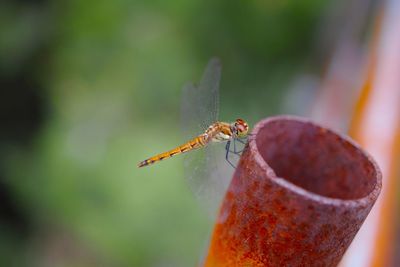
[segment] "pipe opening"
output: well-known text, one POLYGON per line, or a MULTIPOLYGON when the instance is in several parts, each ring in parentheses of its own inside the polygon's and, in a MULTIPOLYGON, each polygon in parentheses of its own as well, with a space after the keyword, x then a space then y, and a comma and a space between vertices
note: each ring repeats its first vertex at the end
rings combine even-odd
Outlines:
POLYGON ((328 130, 308 122, 304 122, 295 120, 272 120, 259 130, 256 137, 256 141, 257 147, 261 155, 267 163, 275 172, 277 176, 285 179, 296 185, 314 193, 327 197, 347 200, 362 198, 368 195, 374 188, 376 184, 376 172, 374 166, 365 154, 359 149, 338 135, 328 130))

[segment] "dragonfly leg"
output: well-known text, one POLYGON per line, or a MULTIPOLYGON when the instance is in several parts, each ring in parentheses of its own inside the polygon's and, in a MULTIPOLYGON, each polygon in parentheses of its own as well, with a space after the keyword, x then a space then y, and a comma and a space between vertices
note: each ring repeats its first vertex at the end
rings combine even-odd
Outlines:
POLYGON ((226 150, 226 159, 229 164, 235 169, 236 167, 229 159, 229 152, 233 152, 231 151, 230 150, 230 141, 228 141, 225 148, 226 150))
POLYGON ((247 139, 246 137, 246 141, 241 140, 240 138, 238 138, 234 139, 241 143, 245 145, 247 143, 247 139))
POLYGON ((236 141, 237 141, 243 144, 247 144, 242 141, 243 140, 237 139, 235 137, 234 142, 234 149, 233 153, 238 156, 240 156, 244 149, 244 148, 238 151, 236 147, 236 141))
POLYGON ((230 141, 227 141, 225 148, 225 149, 228 153, 230 150, 230 141))
POLYGON ((242 151, 244 150, 238 151, 237 152, 236 143, 236 139, 233 139, 233 148, 234 146, 233 152, 230 148, 231 141, 228 141, 227 144, 226 149, 230 150, 228 151, 235 155, 240 156, 242 151))

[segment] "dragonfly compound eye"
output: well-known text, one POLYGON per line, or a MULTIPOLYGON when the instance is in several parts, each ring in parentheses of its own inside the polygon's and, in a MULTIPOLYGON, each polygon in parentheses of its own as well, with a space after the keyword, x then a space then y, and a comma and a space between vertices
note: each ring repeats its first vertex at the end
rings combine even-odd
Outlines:
POLYGON ((248 125, 245 121, 241 119, 237 119, 235 122, 235 126, 237 134, 239 137, 243 137, 247 135, 248 129, 248 125))

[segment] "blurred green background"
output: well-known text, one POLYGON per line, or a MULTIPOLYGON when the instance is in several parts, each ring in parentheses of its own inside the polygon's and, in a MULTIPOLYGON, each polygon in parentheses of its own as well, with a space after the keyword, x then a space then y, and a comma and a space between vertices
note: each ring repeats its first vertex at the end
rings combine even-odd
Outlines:
POLYGON ((0 81, 1 85, 0 182, 0 261, 2 266, 195 266, 206 250, 212 224, 186 185, 182 169, 182 156, 147 168, 137 169, 136 164, 141 160, 182 143, 179 126, 180 92, 184 82, 199 80, 208 61, 213 56, 221 57, 223 65, 221 88, 221 119, 229 121, 241 116, 252 124, 265 117, 286 111, 282 104, 294 76, 301 71, 318 68, 313 58, 315 35, 328 1, 309 0, 301 1, 128 1, 96 1, 6 0, 0 2, 0 81))

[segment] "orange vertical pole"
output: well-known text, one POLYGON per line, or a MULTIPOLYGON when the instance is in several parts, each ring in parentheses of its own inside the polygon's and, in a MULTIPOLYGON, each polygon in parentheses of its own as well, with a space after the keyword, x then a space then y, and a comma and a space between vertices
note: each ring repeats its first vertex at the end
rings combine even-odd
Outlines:
POLYGON ((396 221, 396 206, 398 191, 398 159, 400 155, 400 133, 399 129, 400 117, 400 18, 400 2, 396 0, 390 0, 386 4, 382 20, 382 25, 376 40, 376 44, 371 52, 370 64, 360 97, 356 106, 350 130, 351 136, 363 146, 375 158, 383 173, 383 189, 379 198, 366 221, 341 262, 341 266, 357 267, 372 266, 391 266, 391 259, 393 255, 396 221))

